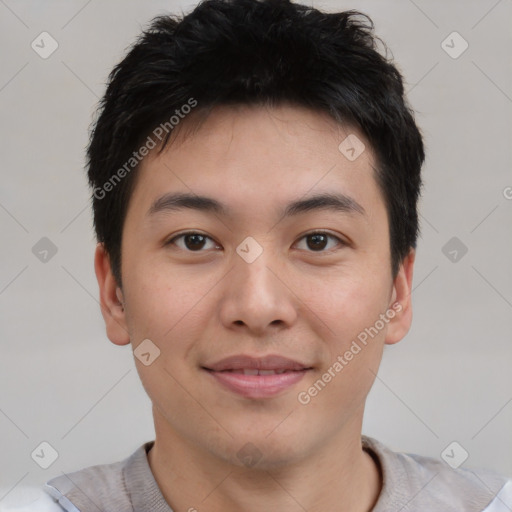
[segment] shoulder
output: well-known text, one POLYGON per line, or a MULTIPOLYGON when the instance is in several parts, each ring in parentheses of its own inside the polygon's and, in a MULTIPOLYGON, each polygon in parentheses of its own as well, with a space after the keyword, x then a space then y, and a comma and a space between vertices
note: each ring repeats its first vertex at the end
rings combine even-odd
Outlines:
POLYGON ((489 505, 483 512, 510 512, 512 509, 512 479, 509 479, 489 505))
POLYGON ((44 485, 43 490, 56 502, 62 507, 59 511, 74 512, 89 510, 115 510, 122 511, 133 510, 132 492, 140 493, 139 482, 143 477, 148 478, 149 467, 147 463, 146 453, 155 442, 151 441, 141 446, 131 455, 125 459, 114 463, 91 466, 70 473, 66 473, 51 479, 44 485))
MULTIPOLYGON (((384 510, 401 509, 405 512, 421 509, 474 512, 501 512, 500 504, 511 500, 512 488, 512 480, 491 470, 464 468, 453 468, 440 459, 409 453, 395 452, 373 438, 362 436, 363 447, 378 461, 382 471, 383 483, 381 494, 374 510, 378 512, 384 510)), ((510 511, 510 507, 502 510, 510 511)))
POLYGON ((133 509, 130 495, 130 491, 140 492, 139 481, 145 476, 147 481, 148 468, 146 456, 147 451, 153 444, 153 440, 139 447, 133 454, 121 461, 87 467, 70 473, 64 473, 51 479, 40 487, 27 487, 19 490, 15 506, 0 503, 0 512, 76 512, 93 510, 132 511, 133 509))
POLYGON ((124 461, 114 463, 91 466, 53 478, 44 484, 43 488, 49 497, 59 504, 65 512, 74 512, 84 507, 98 506, 103 501, 114 496, 119 496, 123 501, 121 509, 131 510, 129 503, 125 503, 127 492, 123 473, 124 461))

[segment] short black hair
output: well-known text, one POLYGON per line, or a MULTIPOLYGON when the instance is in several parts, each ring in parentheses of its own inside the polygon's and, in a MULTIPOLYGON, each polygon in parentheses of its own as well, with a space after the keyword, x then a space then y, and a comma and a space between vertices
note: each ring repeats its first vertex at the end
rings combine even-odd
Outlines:
POLYGON ((88 180, 91 186, 95 230, 98 242, 103 242, 117 283, 121 286, 121 245, 123 226, 141 155, 157 138, 162 151, 181 119, 211 112, 215 106, 242 104, 274 106, 286 103, 309 108, 326 113, 341 124, 358 128, 365 136, 376 156, 376 179, 385 201, 388 216, 392 275, 396 277, 400 264, 411 248, 415 248, 419 231, 417 205, 421 187, 421 167, 425 158, 422 136, 405 97, 402 75, 387 56, 387 47, 374 33, 374 24, 369 16, 354 10, 330 13, 287 0, 203 0, 187 15, 162 15, 156 16, 110 73, 105 94, 99 104, 87 151, 88 180), (379 41, 386 50, 386 56, 377 50, 379 41))

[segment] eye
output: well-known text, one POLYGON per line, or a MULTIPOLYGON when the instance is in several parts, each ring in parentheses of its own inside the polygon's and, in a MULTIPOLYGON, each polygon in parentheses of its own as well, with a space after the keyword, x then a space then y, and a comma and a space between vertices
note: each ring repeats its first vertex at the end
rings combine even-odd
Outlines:
MULTIPOLYGON (((165 245, 176 245, 181 249, 191 252, 203 252, 201 251, 205 246, 207 240, 214 241, 209 237, 199 232, 189 231, 191 232, 186 232, 174 237, 166 242, 165 245), (183 244, 176 243, 177 241, 183 239, 183 244)), ((214 244, 215 248, 219 245, 214 244)))
POLYGON ((328 244, 328 239, 336 240, 340 246, 344 246, 347 244, 336 236, 329 233, 325 232, 318 231, 309 233, 303 236, 300 240, 307 239, 306 245, 314 252, 330 252, 325 250, 324 250, 328 244))
MULTIPOLYGON (((182 233, 172 238, 165 243, 166 246, 171 245, 175 245, 184 250, 190 252, 205 252, 201 250, 207 248, 207 241, 213 242, 213 247, 210 248, 220 247, 210 237, 198 232, 190 231, 188 232, 182 233), (179 241, 183 243, 178 243, 179 241)), ((300 240, 307 239, 306 246, 313 252, 329 252, 329 250, 325 250, 329 243, 329 239, 337 241, 337 245, 343 246, 348 245, 338 237, 326 232, 319 231, 306 234, 300 240)))

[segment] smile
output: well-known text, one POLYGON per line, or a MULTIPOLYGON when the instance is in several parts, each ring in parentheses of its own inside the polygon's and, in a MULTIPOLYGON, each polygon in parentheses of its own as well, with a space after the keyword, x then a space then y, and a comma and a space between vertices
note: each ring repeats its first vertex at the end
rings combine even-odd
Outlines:
POLYGON ((251 368, 245 369, 216 371, 205 369, 215 382, 227 389, 246 398, 266 398, 273 397, 297 384, 310 369, 294 370, 281 369, 275 370, 261 370, 251 368))

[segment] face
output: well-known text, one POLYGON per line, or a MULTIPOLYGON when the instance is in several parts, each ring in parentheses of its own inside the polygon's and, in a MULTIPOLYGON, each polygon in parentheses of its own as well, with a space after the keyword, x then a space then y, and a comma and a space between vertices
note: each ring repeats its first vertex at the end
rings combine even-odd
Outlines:
POLYGON ((383 197, 375 181, 372 150, 359 131, 338 125, 324 114, 287 105, 271 109, 246 107, 219 107, 195 133, 178 137, 162 154, 151 153, 142 163, 125 221, 122 245, 122 291, 116 288, 105 253, 99 244, 96 255, 96 267, 108 337, 116 344, 131 343, 134 350, 146 339, 147 365, 135 358, 139 375, 153 405, 157 436, 178 438, 210 456, 241 465, 245 451, 257 451, 265 468, 300 460, 361 429, 364 402, 377 373, 385 343, 395 343, 405 335, 411 322, 410 290, 414 252, 405 259, 395 280, 391 274, 389 229, 383 197), (232 368, 250 364, 236 357, 223 372, 215 366, 219 361, 232 356, 259 358, 278 355, 298 365, 282 374, 241 375, 232 368), (366 145, 364 151, 354 160, 352 152, 339 150, 340 143, 351 133, 366 145), (162 196, 181 193, 210 198, 212 202, 178 204, 162 196), (312 197, 330 194, 330 201, 309 201, 312 197), (117 298, 124 300, 124 309, 117 303, 117 298), (212 208, 213 200, 223 207, 212 208))

